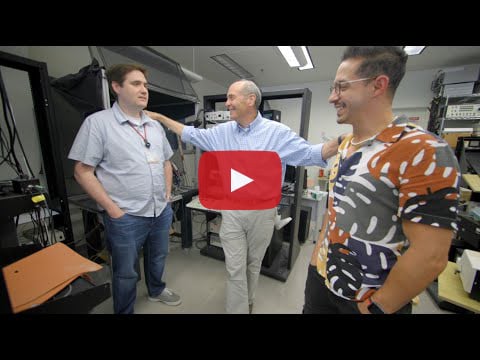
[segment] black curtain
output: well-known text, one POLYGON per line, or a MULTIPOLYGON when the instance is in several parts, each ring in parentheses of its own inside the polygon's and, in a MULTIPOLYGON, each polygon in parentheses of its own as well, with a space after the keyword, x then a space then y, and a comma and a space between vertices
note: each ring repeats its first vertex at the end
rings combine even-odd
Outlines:
MULTIPOLYGON (((55 118, 61 135, 60 144, 56 147, 60 148, 65 177, 67 196, 85 194, 82 188, 78 185, 73 176, 74 161, 67 158, 69 152, 78 131, 85 118, 93 113, 104 109, 102 98, 102 79, 101 68, 97 60, 93 59, 92 63, 82 68, 76 73, 56 79, 51 78, 50 83, 55 114, 55 118)), ((186 117, 195 114, 195 103, 191 101, 150 90, 148 110, 160 112, 182 123, 186 117)), ((179 145, 175 134, 166 130, 168 140, 175 151, 179 145)))
POLYGON ((56 147, 60 149, 65 178, 67 193, 68 197, 85 193, 81 187, 76 183, 73 177, 73 171, 74 161, 67 158, 69 152, 78 131, 85 118, 89 115, 103 109, 102 92, 102 79, 101 68, 95 58, 91 64, 80 69, 79 72, 56 79, 51 78, 50 83, 55 117, 60 133, 60 144, 56 147))

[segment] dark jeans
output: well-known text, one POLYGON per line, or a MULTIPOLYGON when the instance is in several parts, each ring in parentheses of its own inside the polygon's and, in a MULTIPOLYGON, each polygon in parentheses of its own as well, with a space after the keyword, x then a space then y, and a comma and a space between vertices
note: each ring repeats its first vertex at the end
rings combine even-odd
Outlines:
POLYGON ((158 217, 142 217, 126 214, 116 220, 104 213, 104 221, 107 246, 112 256, 112 283, 114 310, 115 314, 130 314, 134 312, 134 306, 136 298, 136 287, 138 275, 134 267, 138 260, 138 255, 143 246, 145 279, 149 296, 158 296, 165 289, 165 284, 162 280, 165 264, 165 260, 168 253, 169 230, 172 220, 173 212, 171 207, 169 203, 158 217))
MULTIPOLYGON (((336 295, 327 288, 325 284, 325 280, 318 272, 315 266, 309 264, 305 290, 305 301, 303 311, 304 314, 360 314, 358 309, 357 302, 344 299, 336 295)), ((412 308, 411 302, 407 304, 395 313, 397 314, 411 314, 412 308)))

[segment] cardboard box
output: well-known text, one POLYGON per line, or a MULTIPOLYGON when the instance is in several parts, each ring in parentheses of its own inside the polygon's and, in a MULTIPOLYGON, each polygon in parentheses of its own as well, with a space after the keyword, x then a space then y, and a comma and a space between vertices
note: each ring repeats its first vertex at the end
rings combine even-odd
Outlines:
POLYGON ((446 140, 449 145, 454 149, 456 148, 457 141, 459 137, 467 137, 471 136, 471 132, 457 132, 453 133, 443 133, 442 137, 446 140))

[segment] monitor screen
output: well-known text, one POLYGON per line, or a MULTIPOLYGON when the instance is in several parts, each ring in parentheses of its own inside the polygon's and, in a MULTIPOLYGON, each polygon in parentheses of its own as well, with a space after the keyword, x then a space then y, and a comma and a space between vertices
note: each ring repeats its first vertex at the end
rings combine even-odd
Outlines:
POLYGON ((471 168, 474 172, 475 173, 480 175, 480 152, 475 152, 471 151, 473 152, 465 152, 465 157, 467 162, 470 166, 471 168))
POLYGON ((294 183, 295 181, 296 171, 296 167, 294 166, 286 165, 286 169, 284 178, 284 182, 287 183, 294 183))

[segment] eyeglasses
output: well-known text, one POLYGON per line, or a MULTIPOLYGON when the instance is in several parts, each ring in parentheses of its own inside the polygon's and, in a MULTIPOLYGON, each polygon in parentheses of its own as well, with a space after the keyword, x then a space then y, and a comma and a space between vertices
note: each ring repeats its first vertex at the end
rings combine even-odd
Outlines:
POLYGON ((364 78, 347 81, 341 81, 333 84, 329 89, 331 94, 334 89, 337 95, 340 95, 341 91, 346 91, 344 90, 348 89, 350 83, 374 79, 377 77, 370 77, 368 78, 364 78))

